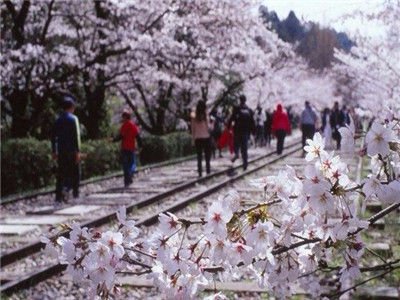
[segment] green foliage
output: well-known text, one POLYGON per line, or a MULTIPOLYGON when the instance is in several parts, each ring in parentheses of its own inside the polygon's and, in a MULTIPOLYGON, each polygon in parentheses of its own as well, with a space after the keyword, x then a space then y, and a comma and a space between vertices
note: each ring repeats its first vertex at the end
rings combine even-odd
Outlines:
POLYGON ((143 148, 140 155, 140 160, 143 165, 145 164, 159 162, 170 159, 189 155, 194 153, 194 148, 192 144, 192 140, 190 135, 186 132, 177 132, 161 136, 146 136, 143 140, 143 148))
POLYGON ((41 142, 32 138, 27 138, 23 139, 14 139, 2 143, 1 148, 1 195, 7 195, 12 193, 16 193, 45 186, 54 183, 54 176, 49 176, 49 174, 54 174, 54 169, 55 165, 51 157, 51 149, 50 142, 41 142))
MULTIPOLYGON (((3 142, 1 146, 1 196, 24 192, 41 188, 55 184, 56 165, 51 156, 51 148, 50 141, 41 141, 31 138, 25 138, 23 139, 12 139, 3 142)), ((138 164, 141 165, 158 162, 189 155, 194 153, 194 149, 190 135, 186 132, 179 132, 161 136, 145 136, 143 139, 143 148, 139 157, 138 164)), ((99 140, 92 140, 82 143, 82 147, 81 152, 87 154, 87 158, 82 162, 82 179, 87 179, 96 176, 102 175, 121 170, 119 155, 120 155, 120 143, 110 143, 104 139, 99 140)))
POLYGON ((82 174, 82 178, 85 179, 95 176, 104 175, 113 171, 119 170, 120 166, 119 156, 120 154, 120 147, 119 143, 110 143, 106 140, 100 139, 102 140, 91 140, 86 142, 82 144, 81 148, 81 152, 87 154, 87 158, 83 162, 81 166, 82 174))

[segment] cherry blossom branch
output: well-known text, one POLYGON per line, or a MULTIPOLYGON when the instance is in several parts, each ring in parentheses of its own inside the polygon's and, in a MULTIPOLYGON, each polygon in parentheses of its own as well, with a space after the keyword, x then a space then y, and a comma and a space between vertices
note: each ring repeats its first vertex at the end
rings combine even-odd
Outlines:
MULTIPOLYGON (((400 203, 396 203, 392 204, 371 217, 367 220, 370 224, 371 225, 373 224, 380 219, 400 207, 400 203)), ((359 228, 353 233, 356 234, 364 229, 363 228, 359 228)))
POLYGON ((273 205, 274 204, 280 203, 283 201, 281 200, 275 200, 273 201, 261 203, 258 204, 245 210, 240 210, 242 211, 235 213, 240 217, 253 211, 260 208, 273 205))
POLYGON ((130 258, 125 255, 123 258, 120 259, 123 261, 125 261, 133 265, 137 265, 147 269, 151 272, 152 266, 142 263, 136 260, 130 258))
MULTIPOLYGON (((395 261, 385 263, 385 264, 369 267, 360 268, 360 272, 364 273, 366 272, 379 271, 386 270, 390 269, 392 271, 396 269, 400 268, 400 266, 396 266, 394 267, 392 266, 400 262, 400 259, 396 259, 395 261)), ((314 274, 319 271, 329 270, 328 271, 328 272, 337 271, 341 270, 341 267, 334 267, 324 266, 306 274, 304 274, 298 277, 299 278, 310 276, 314 274)), ((206 272, 212 273, 216 273, 225 271, 225 268, 221 266, 215 266, 211 267, 207 267, 202 269, 206 272)), ((236 266, 239 267, 243 266, 243 262, 241 262, 236 266)))
POLYGON ((199 225, 197 224, 203 225, 207 224, 207 221, 206 221, 202 218, 201 217, 199 221, 193 221, 181 218, 177 220, 182 223, 184 227, 188 227, 187 228, 191 226, 192 225, 199 225))
POLYGON ((142 32, 143 35, 145 33, 157 24, 164 16, 165 15, 169 12, 170 12, 170 9, 168 9, 166 10, 157 17, 152 23, 147 26, 146 27, 142 32))
POLYGON ((151 268, 150 270, 147 270, 139 272, 134 272, 124 271, 120 271, 116 272, 116 274, 129 275, 138 276, 151 273, 152 272, 151 268))
POLYGON ((400 267, 396 267, 385 272, 372 277, 360 282, 356 284, 351 287, 330 296, 331 299, 336 298, 338 298, 348 292, 368 282, 378 278, 383 277, 391 272, 396 269, 400 269, 400 267))
MULTIPOLYGON (((313 243, 321 242, 322 240, 318 238, 313 238, 315 239, 310 239, 302 241, 295 243, 288 247, 284 246, 281 247, 272 251, 272 255, 280 254, 295 248, 305 245, 313 243)), ((385 216, 391 212, 399 207, 400 207, 400 203, 395 203, 386 208, 368 219, 370 225, 374 224, 376 221, 385 216)), ((352 234, 354 235, 363 230, 365 229, 363 228, 359 228, 353 233, 352 234)))
POLYGON ((286 246, 281 246, 280 248, 276 249, 271 252, 274 255, 276 255, 284 253, 288 251, 296 248, 301 246, 313 243, 317 243, 323 241, 319 238, 313 238, 315 239, 311 239, 305 240, 295 243, 288 247, 286 246))
POLYGON ((363 272, 379 271, 388 269, 394 269, 392 270, 399 268, 400 266, 397 266, 393 267, 393 265, 400 263, 400 258, 395 260, 394 261, 388 262, 384 264, 371 267, 368 267, 360 268, 360 271, 363 272))
POLYGON ((386 160, 385 161, 380 153, 378 156, 380 161, 381 160, 382 161, 382 165, 384 170, 384 172, 386 176, 387 180, 390 180, 391 176, 389 174, 388 169, 387 165, 388 167, 388 164, 386 160))
POLYGON ((154 259, 156 259, 156 256, 154 255, 149 254, 142 251, 138 249, 132 248, 126 248, 125 246, 125 249, 130 250, 132 251, 148 257, 154 259))
MULTIPOLYGON (((372 266, 373 267, 364 267, 360 268, 360 272, 362 273, 369 272, 381 271, 389 269, 395 269, 399 267, 400 267, 400 266, 393 266, 395 265, 399 263, 400 263, 400 258, 393 261, 384 263, 384 264, 372 266)), ((337 271, 341 270, 341 266, 335 267, 324 266, 318 270, 324 271, 322 270, 328 270, 329 272, 333 271, 337 271)))
POLYGON ((380 255, 376 252, 367 247, 365 249, 373 255, 379 258, 383 263, 387 263, 387 261, 380 255))
POLYGON ((364 184, 357 184, 356 186, 346 189, 345 188, 345 193, 352 192, 352 191, 356 191, 362 188, 364 184))
POLYGON ((43 29, 40 39, 40 43, 43 44, 44 44, 47 32, 51 22, 52 18, 53 18, 52 11, 54 3, 54 0, 52 0, 48 5, 48 12, 46 21, 44 26, 43 29))

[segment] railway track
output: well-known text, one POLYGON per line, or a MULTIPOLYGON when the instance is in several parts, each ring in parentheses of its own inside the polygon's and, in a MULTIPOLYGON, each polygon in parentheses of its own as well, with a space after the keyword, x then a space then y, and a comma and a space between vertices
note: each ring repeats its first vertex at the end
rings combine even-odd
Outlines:
MULTIPOLYGON (((5 206, 10 204, 14 204, 17 202, 26 201, 31 199, 35 199, 42 196, 47 196, 54 195, 55 191, 53 187, 52 189, 45 189, 40 191, 30 192, 25 194, 19 195, 10 196, 0 200, 0 205, 5 206)), ((194 159, 195 155, 183 158, 175 159, 164 162, 151 164, 143 166, 137 168, 136 173, 140 173, 147 172, 148 170, 160 168, 182 162, 188 161, 194 159)), ((80 184, 81 189, 89 185, 123 177, 123 172, 117 172, 112 174, 101 176, 81 181, 80 184)))
MULTIPOLYGON (((26 241, 21 235, 20 240, 14 236, 15 243, 9 243, 15 246, 1 256, 2 269, 1 274, 1 293, 8 295, 47 279, 64 270, 64 266, 54 263, 46 263, 41 250, 44 245, 40 242, 39 237, 48 227, 50 222, 59 223, 69 222, 74 219, 82 226, 91 227, 109 226, 116 218, 115 210, 121 205, 125 205, 131 218, 137 219, 137 226, 149 226, 156 223, 160 212, 176 212, 194 202, 199 201, 225 187, 286 157, 298 152, 302 148, 297 137, 292 137, 288 140, 284 154, 278 157, 272 149, 266 153, 265 149, 250 149, 249 168, 246 172, 241 171, 242 165, 234 165, 226 158, 212 161, 212 174, 198 179, 194 159, 180 161, 171 165, 166 165, 155 168, 154 167, 138 173, 131 188, 108 188, 91 193, 77 200, 73 200, 63 207, 40 207, 35 210, 16 213, 12 216, 2 216, 1 223, 7 222, 11 223, 21 221, 26 224, 35 220, 36 225, 29 224, 25 226, 36 226, 35 232, 30 234, 31 241, 26 241), (24 266, 22 273, 20 264, 24 266)), ((62 235, 67 235, 69 231, 65 230, 62 235)))

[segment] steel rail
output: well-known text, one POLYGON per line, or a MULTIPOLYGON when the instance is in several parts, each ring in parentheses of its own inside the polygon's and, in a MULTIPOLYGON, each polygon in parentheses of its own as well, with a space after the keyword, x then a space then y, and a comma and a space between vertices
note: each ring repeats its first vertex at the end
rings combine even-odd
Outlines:
MULTIPOLYGON (((41 196, 49 195, 55 193, 55 188, 32 192, 25 195, 19 195, 6 197, 5 199, 0 199, 0 205, 3 205, 34 198, 41 196)), ((166 166, 172 165, 191 160, 196 156, 191 155, 183 158, 174 159, 158 163, 151 164, 138 167, 136 171, 138 173, 155 168, 160 168, 166 166)), ((92 178, 84 180, 80 182, 80 187, 86 186, 86 185, 108 180, 115 178, 122 177, 124 173, 120 172, 116 172, 111 174, 110 174, 92 178)))

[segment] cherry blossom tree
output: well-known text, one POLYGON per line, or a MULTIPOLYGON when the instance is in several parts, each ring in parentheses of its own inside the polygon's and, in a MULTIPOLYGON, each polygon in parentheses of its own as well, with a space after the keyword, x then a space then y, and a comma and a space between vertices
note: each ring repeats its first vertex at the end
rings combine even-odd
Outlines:
MULTIPOLYGON (((135 99, 134 108, 139 107, 143 102, 148 118, 142 123, 146 128, 155 127, 154 133, 161 133, 169 129, 160 127, 165 125, 164 119, 188 116, 187 109, 200 99, 205 100, 209 106, 218 105, 233 89, 257 78, 262 78, 274 69, 274 63, 291 51, 290 47, 279 40, 275 34, 265 29, 251 9, 254 7, 252 1, 242 1, 234 3, 230 1, 188 1, 176 2, 171 13, 165 15, 160 24, 162 36, 157 32, 153 32, 146 53, 150 62, 145 64, 146 68, 129 76, 136 83, 118 89, 126 99, 135 99), (172 41, 166 39, 165 35, 173 37, 172 41)), ((139 119, 140 111, 136 111, 139 119)))
POLYGON ((400 42, 398 16, 400 12, 400 1, 387 1, 376 12, 367 14, 360 12, 356 16, 369 22, 374 28, 369 36, 357 34, 354 38, 356 46, 354 46, 348 54, 337 51, 334 56, 341 62, 334 67, 339 77, 344 78, 351 84, 349 94, 354 102, 353 105, 358 105, 363 108, 369 110, 373 107, 374 114, 377 115, 388 107, 398 111, 400 107, 400 66, 398 62, 400 55, 400 42))
POLYGON ((304 103, 307 99, 318 111, 322 111, 326 107, 330 107, 334 101, 342 102, 341 98, 336 92, 336 85, 335 78, 330 70, 316 71, 308 68, 307 64, 298 57, 294 57, 284 63, 281 68, 277 68, 268 74, 267 78, 255 79, 244 86, 244 93, 249 95, 254 108, 257 104, 270 109, 275 109, 278 102, 282 103, 285 107, 290 106, 296 111, 300 111, 304 108, 304 103))
POLYGON ((136 0, 126 1, 81 1, 72 6, 65 2, 48 0, 39 2, 19 1, 6 1, 1 5, 5 21, 2 25, 3 50, 1 71, 3 84, 2 95, 3 112, 12 117, 11 136, 23 136, 40 127, 43 121, 50 123, 52 111, 43 107, 56 107, 54 101, 59 90, 71 91, 78 100, 78 115, 85 126, 87 137, 96 138, 101 136, 101 128, 107 124, 107 98, 113 95, 121 96, 132 107, 141 126, 150 133, 159 134, 173 130, 177 119, 187 115, 187 110, 197 99, 205 99, 211 105, 233 89, 257 78, 264 78, 275 70, 284 57, 292 56, 290 47, 278 39, 277 35, 263 26, 254 10, 254 2, 250 0, 230 1, 190 1, 154 0, 145 2, 136 0))
MULTIPOLYGON (((43 122, 52 123, 52 110, 48 107, 55 107, 54 102, 60 91, 64 90, 74 93, 84 113, 80 115, 90 137, 98 137, 98 130, 102 117, 104 117, 105 83, 108 79, 105 73, 107 58, 113 56, 121 54, 127 50, 112 42, 113 35, 106 41, 100 27, 107 31, 107 25, 111 22, 105 22, 108 13, 101 7, 100 2, 77 2, 75 6, 64 2, 57 2, 53 0, 47 0, 38 2, 22 1, 3 1, 2 6, 2 14, 4 18, 2 25, 2 63, 1 67, 2 83, 2 103, 3 111, 12 117, 11 134, 14 137, 24 136, 37 128, 43 128, 43 122)), ((44 132, 42 136, 47 137, 48 132, 44 132)))

